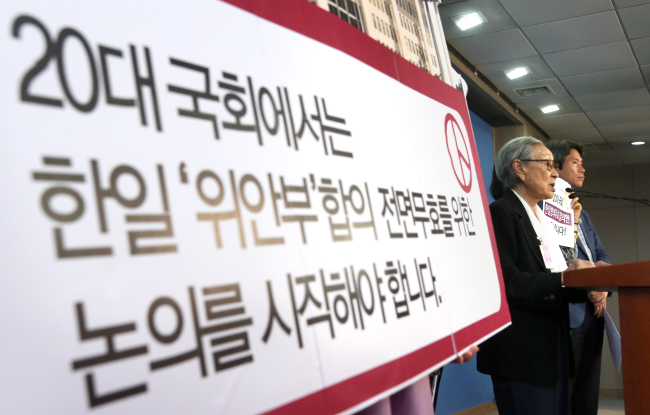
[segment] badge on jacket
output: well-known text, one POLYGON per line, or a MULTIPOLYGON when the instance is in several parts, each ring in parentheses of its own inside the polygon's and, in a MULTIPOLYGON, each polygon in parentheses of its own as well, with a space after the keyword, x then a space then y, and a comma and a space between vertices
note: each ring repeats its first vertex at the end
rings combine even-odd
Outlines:
POLYGON ((544 263, 547 269, 553 269, 554 267, 554 262, 551 254, 550 247, 543 242, 542 238, 538 238, 540 242, 540 248, 544 263))

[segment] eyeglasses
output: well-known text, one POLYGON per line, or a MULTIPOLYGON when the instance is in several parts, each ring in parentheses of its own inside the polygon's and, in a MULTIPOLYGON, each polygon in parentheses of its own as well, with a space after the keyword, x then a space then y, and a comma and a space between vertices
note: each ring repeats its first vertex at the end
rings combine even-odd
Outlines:
POLYGON ((538 162, 542 162, 546 163, 547 167, 549 171, 552 171, 557 168, 555 166, 557 163, 554 162, 554 160, 538 159, 520 159, 520 161, 525 161, 529 162, 533 161, 538 162))

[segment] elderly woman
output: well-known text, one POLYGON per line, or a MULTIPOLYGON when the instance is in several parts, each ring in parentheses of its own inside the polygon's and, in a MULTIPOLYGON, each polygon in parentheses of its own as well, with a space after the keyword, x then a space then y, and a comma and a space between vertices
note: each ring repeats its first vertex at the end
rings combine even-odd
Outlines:
MULTIPOLYGON (((563 287, 563 270, 593 267, 591 262, 576 259, 568 268, 551 226, 537 205, 542 200, 552 198, 557 176, 552 153, 538 140, 531 137, 521 137, 508 142, 499 152, 495 161, 495 175, 491 191, 496 200, 490 205, 490 209, 503 275, 512 324, 501 332, 483 343, 477 357, 477 365, 480 372, 491 375, 496 401, 500 415, 520 414, 569 415, 568 382, 573 363, 569 333, 568 302, 581 302, 586 300, 585 291, 563 287)), ((580 206, 576 202, 573 209, 579 214, 580 206)))

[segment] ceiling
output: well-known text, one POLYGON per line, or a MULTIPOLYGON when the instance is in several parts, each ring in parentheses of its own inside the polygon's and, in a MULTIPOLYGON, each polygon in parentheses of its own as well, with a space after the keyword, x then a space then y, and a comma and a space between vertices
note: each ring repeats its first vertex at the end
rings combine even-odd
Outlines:
POLYGON ((478 72, 492 83, 552 139, 566 139, 586 144, 585 165, 590 167, 650 163, 650 0, 442 0, 439 9, 447 42, 478 72), (454 17, 478 11, 486 22, 462 32, 455 23, 454 17), (547 86, 551 91, 551 95, 522 98, 515 89, 547 86), (511 81, 504 72, 523 66, 531 73, 511 81), (544 114, 540 108, 552 104, 560 105, 560 111, 544 114), (645 146, 631 146, 631 141, 647 141, 645 146))

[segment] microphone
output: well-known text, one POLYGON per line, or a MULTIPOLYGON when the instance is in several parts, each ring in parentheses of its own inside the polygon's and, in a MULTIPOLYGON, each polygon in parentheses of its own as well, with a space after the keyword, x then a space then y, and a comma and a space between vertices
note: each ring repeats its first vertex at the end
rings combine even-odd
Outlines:
POLYGON ((578 197, 579 197, 576 193, 576 191, 569 187, 564 190, 568 193, 570 193, 568 197, 570 199, 574 199, 578 197))

